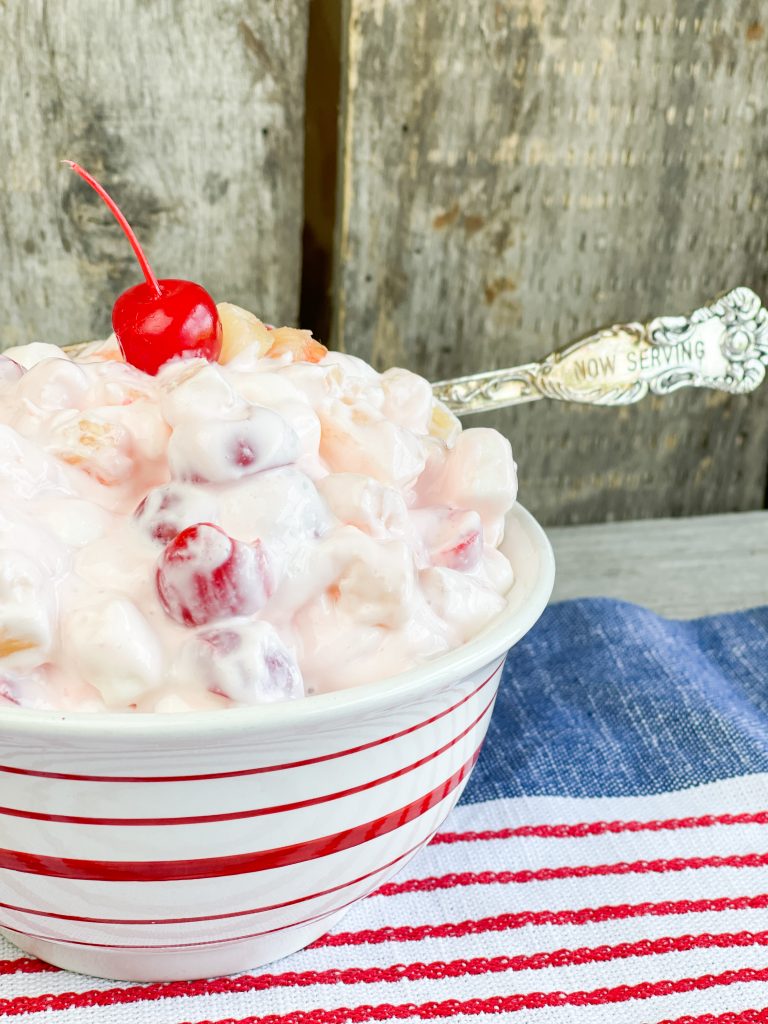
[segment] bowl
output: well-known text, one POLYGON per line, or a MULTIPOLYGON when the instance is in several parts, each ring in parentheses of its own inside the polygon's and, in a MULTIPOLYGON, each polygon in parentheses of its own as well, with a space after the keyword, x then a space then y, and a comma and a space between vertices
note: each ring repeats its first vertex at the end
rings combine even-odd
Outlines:
POLYGON ((328 931, 348 908, 393 875, 431 839, 457 801, 476 762, 492 711, 506 653, 537 621, 551 595, 555 562, 546 536, 530 514, 518 505, 509 515, 503 547, 517 574, 507 609, 477 637, 449 654, 389 679, 289 703, 211 713, 153 714, 65 713, 4 709, 0 718, 0 932, 22 950, 65 969, 119 980, 182 980, 227 974, 259 966, 295 951, 328 931))

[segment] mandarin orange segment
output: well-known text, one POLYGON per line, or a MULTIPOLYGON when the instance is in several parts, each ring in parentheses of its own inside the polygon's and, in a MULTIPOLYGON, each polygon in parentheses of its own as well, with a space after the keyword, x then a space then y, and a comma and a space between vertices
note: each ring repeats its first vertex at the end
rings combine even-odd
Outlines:
POLYGON ((22 651, 31 650, 37 646, 36 641, 28 637, 26 638, 12 635, 6 630, 0 630, 0 659, 22 651))
POLYGON ((272 332, 272 344, 267 353, 268 358, 279 358, 290 352, 294 362, 304 361, 305 362, 316 363, 323 359, 328 352, 326 347, 313 338, 310 331, 289 327, 282 327, 272 332))

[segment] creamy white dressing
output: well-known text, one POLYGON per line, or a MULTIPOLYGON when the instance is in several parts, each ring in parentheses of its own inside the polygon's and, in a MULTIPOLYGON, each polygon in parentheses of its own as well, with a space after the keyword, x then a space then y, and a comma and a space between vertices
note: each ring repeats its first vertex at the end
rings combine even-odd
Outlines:
POLYGON ((464 643, 503 609, 513 572, 499 550, 505 515, 516 499, 516 473, 509 442, 493 430, 460 428, 432 398, 428 382, 405 370, 376 371, 357 358, 334 352, 314 363, 264 358, 258 346, 247 347, 225 366, 197 360, 169 364, 154 378, 112 357, 114 343, 95 343, 73 360, 53 346, 36 344, 9 350, 0 360, 0 704, 49 708, 174 711, 261 703, 349 687, 399 672, 464 643), (212 523, 234 540, 259 550, 259 560, 238 562, 265 576, 259 610, 189 626, 160 599, 156 576, 162 553, 177 532, 199 523, 212 523))

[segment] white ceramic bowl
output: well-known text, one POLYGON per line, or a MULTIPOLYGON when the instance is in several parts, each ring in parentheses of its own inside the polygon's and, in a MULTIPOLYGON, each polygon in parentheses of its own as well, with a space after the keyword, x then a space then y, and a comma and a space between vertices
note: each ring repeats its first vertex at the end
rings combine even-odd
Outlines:
POLYGON ((0 932, 26 952, 70 970, 123 980, 170 980, 208 977, 253 968, 299 949, 324 933, 355 903, 401 868, 434 834, 459 798, 477 758, 488 725, 506 652, 535 624, 550 597, 554 576, 553 554, 542 529, 519 505, 510 513, 504 546, 517 575, 507 610, 479 636, 448 655, 390 679, 300 701, 244 710, 168 715, 67 714, 6 709, 0 715, 0 932))

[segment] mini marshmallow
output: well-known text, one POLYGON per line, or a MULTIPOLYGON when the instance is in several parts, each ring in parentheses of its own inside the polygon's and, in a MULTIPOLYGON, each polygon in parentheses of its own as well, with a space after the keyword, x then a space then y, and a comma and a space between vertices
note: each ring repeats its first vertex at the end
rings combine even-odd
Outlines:
POLYGON ((454 644, 464 642, 474 635, 503 610, 506 603, 505 598, 487 585, 464 573, 444 567, 432 567, 419 572, 419 583, 431 609, 452 631, 454 644))
POLYGON ((340 575, 335 584, 340 609, 362 624, 395 628, 403 626, 410 618, 413 607, 416 585, 416 573, 413 555, 409 547, 401 541, 391 541, 377 544, 370 541, 361 548, 360 555, 352 560, 340 575))
POLYGON ((195 359, 190 365, 183 362, 172 363, 162 370, 161 379, 165 387, 161 403, 162 414, 168 424, 174 427, 185 420, 198 421, 203 413, 214 414, 218 420, 240 419, 247 415, 248 405, 227 379, 219 366, 195 359))
POLYGON ((299 443, 295 431, 277 414, 268 409, 253 407, 247 419, 233 420, 185 419, 175 426, 168 445, 168 462, 171 473, 175 479, 211 483, 222 483, 238 479, 256 472, 290 464, 298 457, 299 443))
POLYGON ((86 403, 89 387, 89 378, 82 368, 67 358, 58 357, 39 361, 27 371, 17 385, 17 397, 27 401, 43 410, 54 411, 69 409, 82 409, 86 403))
POLYGON ((322 430, 320 453, 333 472, 363 473, 382 483, 406 490, 422 473, 425 463, 425 453, 418 437, 408 430, 382 418, 380 414, 354 406, 350 407, 335 399, 319 414, 322 430))
POLYGON ((363 474, 347 473, 336 473, 327 476, 317 483, 317 489, 327 503, 330 510, 340 522, 355 526, 372 537, 382 539, 393 537, 409 537, 412 531, 406 504, 401 492, 363 474))
POLYGON ((429 384, 423 377, 402 368, 391 368, 381 375, 381 386, 384 392, 383 414, 390 420, 418 434, 425 434, 429 432, 433 403, 432 390, 429 384))
POLYGON ((0 553, 0 665, 11 668, 29 668, 42 664, 47 658, 52 644, 54 615, 53 596, 48 580, 41 566, 26 555, 16 550, 2 549, 0 553))
POLYGON ((301 673, 293 655, 284 644, 277 632, 268 622, 245 623, 233 622, 214 629, 210 628, 197 631, 182 647, 171 674, 186 688, 191 680, 197 686, 238 704, 249 705, 296 699, 304 695, 301 673))
POLYGON ((65 647, 82 679, 94 687, 101 693, 107 708, 124 708, 138 701, 144 692, 159 685, 163 676, 164 660, 161 644, 147 621, 133 602, 115 594, 105 594, 98 603, 74 608, 68 619, 68 628, 63 639, 65 647))

